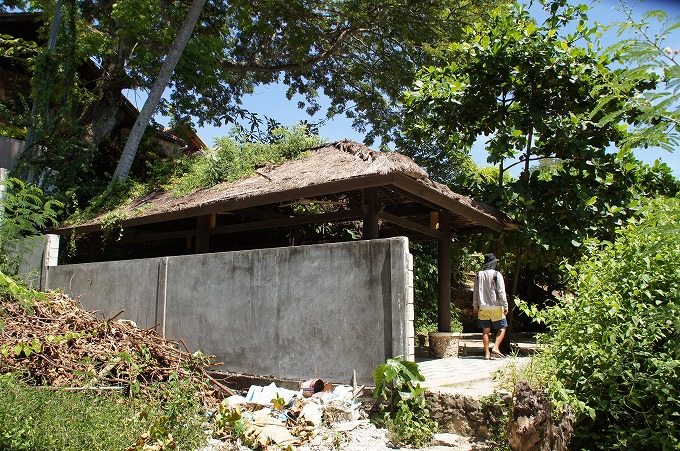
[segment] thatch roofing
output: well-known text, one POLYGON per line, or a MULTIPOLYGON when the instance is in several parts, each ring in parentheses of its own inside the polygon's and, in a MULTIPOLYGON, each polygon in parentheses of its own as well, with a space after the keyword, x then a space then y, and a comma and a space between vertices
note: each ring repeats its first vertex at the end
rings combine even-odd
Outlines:
MULTIPOLYGON (((328 144, 311 150, 309 156, 280 164, 259 167, 254 175, 235 182, 224 182, 178 198, 170 192, 155 192, 134 201, 115 213, 124 228, 190 217, 253 210, 264 207, 275 216, 243 215, 259 219, 241 230, 265 229, 270 224, 272 228, 290 225, 286 220, 296 215, 289 207, 295 203, 318 203, 332 206, 331 210, 318 217, 320 221, 361 219, 367 208, 361 194, 368 189, 377 189, 380 220, 402 229, 429 234, 432 212, 449 211, 453 233, 508 230, 517 228, 506 216, 491 206, 451 191, 448 187, 431 180, 426 172, 408 157, 395 152, 376 152, 359 143, 345 140, 328 144)), ((78 232, 90 232, 99 230, 106 215, 101 215, 86 223, 62 228, 55 231, 62 234, 70 233, 73 228, 78 232)), ((224 227, 209 233, 227 233, 235 228, 232 223, 231 228, 224 227)), ((314 222, 309 218, 297 219, 297 224, 314 222)), ((432 231, 435 237, 437 232, 435 227, 432 231)))

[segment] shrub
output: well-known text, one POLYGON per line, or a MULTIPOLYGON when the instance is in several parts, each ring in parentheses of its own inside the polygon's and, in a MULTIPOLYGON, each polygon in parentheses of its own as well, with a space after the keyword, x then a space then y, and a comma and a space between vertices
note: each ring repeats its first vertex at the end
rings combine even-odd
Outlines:
POLYGON ((417 447, 421 447, 430 443, 438 424, 430 417, 423 394, 426 390, 420 387, 419 381, 425 381, 415 362, 404 361, 399 357, 392 359, 388 359, 385 364, 378 366, 374 372, 375 387, 374 396, 388 401, 387 409, 383 413, 382 421, 388 430, 388 437, 395 446, 410 445, 417 447))
POLYGON ((202 188, 207 188, 223 181, 235 181, 253 175, 258 164, 280 164, 287 160, 300 158, 306 155, 306 149, 322 144, 322 140, 316 136, 310 135, 306 127, 300 125, 290 128, 282 128, 275 131, 280 134, 280 139, 267 143, 240 143, 231 137, 216 139, 216 150, 206 151, 204 155, 194 159, 187 173, 183 174, 177 181, 174 192, 178 195, 184 195, 202 188))
POLYGON ((4 207, 0 213, 0 271, 7 273, 15 272, 22 261, 23 255, 30 250, 25 238, 38 235, 48 226, 56 225, 59 211, 63 204, 54 200, 46 200, 42 191, 36 185, 26 184, 17 178, 10 178, 3 182, 6 191, 0 199, 0 206, 4 207))
POLYGON ((549 326, 548 347, 540 358, 554 369, 554 377, 549 383, 549 389, 555 401, 572 403, 579 415, 575 432, 575 448, 604 449, 680 449, 680 337, 680 251, 679 242, 680 198, 651 200, 630 224, 618 231, 616 242, 588 243, 588 256, 575 266, 567 268, 573 277, 572 294, 561 299, 558 304, 541 312, 533 310, 532 315, 549 326))

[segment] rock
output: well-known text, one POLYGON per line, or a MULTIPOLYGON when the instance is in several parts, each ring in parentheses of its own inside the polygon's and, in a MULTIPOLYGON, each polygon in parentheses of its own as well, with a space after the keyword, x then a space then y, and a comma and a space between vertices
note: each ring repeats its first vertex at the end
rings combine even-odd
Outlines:
POLYGON ((574 412, 568 405, 557 425, 552 422, 552 406, 544 391, 532 390, 527 381, 519 381, 515 389, 515 405, 513 409, 513 419, 508 432, 508 440, 513 451, 566 451, 573 431, 574 412))
POLYGON ((487 439, 494 438, 494 432, 504 427, 502 407, 494 403, 480 403, 477 398, 456 394, 448 394, 427 392, 426 397, 432 418, 437 421, 439 430, 449 433, 487 439))

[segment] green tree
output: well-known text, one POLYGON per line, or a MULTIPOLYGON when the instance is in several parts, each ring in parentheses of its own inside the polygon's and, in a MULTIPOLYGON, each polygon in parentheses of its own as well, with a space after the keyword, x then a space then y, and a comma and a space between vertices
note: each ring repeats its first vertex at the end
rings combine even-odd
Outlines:
POLYGON ((680 114, 677 109, 680 98, 680 48, 672 48, 671 33, 680 27, 680 16, 670 20, 665 12, 658 10, 645 12, 640 20, 634 18, 634 9, 623 2, 618 9, 625 17, 626 21, 615 23, 609 27, 616 27, 618 38, 632 33, 632 37, 620 40, 605 50, 610 57, 625 67, 617 71, 602 93, 599 104, 603 108, 607 108, 610 102, 624 101, 624 107, 616 110, 598 121, 603 125, 619 122, 627 122, 630 126, 630 132, 621 143, 622 152, 638 147, 659 146, 671 152, 674 151, 680 141, 680 114), (642 83, 656 87, 633 96, 629 93, 642 83))
MULTIPOLYGON (((462 40, 439 51, 446 64, 424 67, 411 91, 406 93, 405 137, 414 140, 413 148, 440 149, 438 154, 411 152, 414 157, 425 164, 439 160, 454 166, 451 170, 454 177, 445 180, 474 197, 494 204, 523 225, 519 232, 502 235, 490 246, 514 260, 511 293, 516 293, 521 278, 552 290, 562 285, 559 266, 564 259, 573 263, 581 256, 580 244, 589 237, 612 239, 614 229, 635 210, 635 201, 641 197, 677 192, 679 186, 665 165, 646 167, 629 155, 612 155, 606 150, 626 137, 625 128, 617 123, 602 121, 607 116, 626 107, 624 98, 601 105, 598 99, 613 77, 607 56, 598 55, 587 42, 597 30, 589 27, 585 7, 552 2, 546 5, 552 14, 539 26, 525 8, 517 4, 497 10, 486 24, 466 28, 462 40), (497 173, 483 175, 469 168, 468 152, 479 138, 487 138, 488 161, 498 167, 497 173), (508 178, 506 161, 514 159, 524 167, 519 179, 508 178), (532 162, 559 159, 559 164, 532 169, 532 162)), ((641 80, 628 93, 633 96, 652 86, 641 80)))
MULTIPOLYGON (((608 75, 608 59, 577 43, 588 39, 593 32, 587 25, 584 6, 570 6, 556 12, 540 27, 522 5, 499 8, 488 23, 467 27, 460 43, 452 44, 441 52, 447 64, 427 67, 421 71, 413 89, 406 94, 408 136, 418 142, 436 142, 441 149, 455 149, 448 152, 467 152, 479 137, 487 137, 488 162, 499 166, 501 174, 506 170, 505 159, 518 159, 524 166, 523 177, 529 177, 530 162, 543 158, 559 158, 565 160, 580 160, 604 154, 605 147, 624 136, 617 126, 599 127, 591 116, 598 100, 592 96, 593 88, 604 84, 608 75), (565 24, 555 17, 564 17, 579 22, 573 34, 564 34, 565 24)), ((621 105, 611 104, 610 109, 618 109, 621 105)))
MULTIPOLYGON (((321 109, 317 99, 321 91, 332 100, 328 115, 345 113, 353 117, 358 128, 372 127, 368 134, 369 140, 396 124, 396 99, 403 88, 410 84, 414 70, 428 60, 424 48, 459 34, 460 27, 479 18, 496 0, 480 2, 386 0, 378 2, 364 0, 317 2, 266 0, 225 2, 214 0, 207 3, 193 35, 177 65, 169 84, 171 94, 161 101, 160 110, 181 117, 191 116, 199 124, 221 125, 249 116, 240 105, 241 98, 260 84, 283 82, 289 86, 289 97, 299 93, 306 99, 298 104, 312 113, 321 109)), ((123 90, 150 90, 187 10, 186 2, 126 0, 118 2, 78 2, 75 11, 76 23, 72 56, 82 63, 88 58, 94 59, 101 68, 101 75, 93 84, 77 119, 84 143, 95 149, 108 137, 122 116, 120 101, 123 90)), ((27 10, 44 12, 45 24, 54 16, 54 1, 42 0, 34 2, 13 2, 14 6, 27 10)))
POLYGON ((678 421, 680 414, 680 294, 680 254, 678 246, 680 211, 680 198, 661 198, 645 202, 636 218, 617 231, 615 242, 588 241, 586 256, 575 265, 567 267, 572 278, 571 295, 561 298, 559 303, 540 312, 534 308, 532 315, 548 324, 547 347, 538 357, 550 370, 549 392, 557 402, 567 402, 574 406, 578 415, 575 431, 574 449, 650 449, 675 450, 680 444, 678 421))

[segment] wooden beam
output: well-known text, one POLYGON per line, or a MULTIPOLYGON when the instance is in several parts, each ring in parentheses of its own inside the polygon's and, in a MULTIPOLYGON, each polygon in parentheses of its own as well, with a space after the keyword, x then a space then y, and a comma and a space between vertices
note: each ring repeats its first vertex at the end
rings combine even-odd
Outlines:
POLYGON ((430 226, 431 228, 439 230, 439 212, 437 211, 431 211, 430 214, 430 226))
POLYGON ((400 174, 394 174, 394 186, 410 197, 422 203, 426 203, 439 209, 442 208, 461 216, 490 229, 498 232, 510 227, 498 218, 484 214, 470 206, 449 197, 407 176, 400 174))
MULTIPOLYGON (((208 235, 226 234, 231 233, 287 227, 318 223, 347 221, 361 219, 363 216, 363 211, 358 208, 353 209, 319 214, 251 222, 222 226, 211 228, 207 231, 208 235)), ((184 230, 131 236, 121 238, 120 243, 133 243, 167 239, 183 238, 197 235, 198 229, 192 229, 190 230, 184 230)))
POLYGON ((378 201, 378 194, 377 187, 362 189, 363 230, 362 239, 375 239, 379 238, 378 208, 379 210, 378 201))
POLYGON ((438 251, 438 332, 451 332, 451 237, 450 235, 449 212, 444 210, 440 212, 439 219, 439 231, 443 234, 439 240, 438 251))
POLYGON ((404 218, 382 211, 378 214, 378 218, 388 222, 420 233, 432 238, 442 239, 444 235, 440 231, 404 218))
POLYGON ((205 215, 197 217, 196 221, 197 225, 196 230, 196 234, 194 252, 200 254, 209 252, 209 248, 211 231, 216 227, 216 215, 214 212, 213 214, 205 215))
POLYGON ((272 211, 256 208, 247 208, 234 211, 230 211, 220 212, 217 214, 222 214, 234 216, 239 216, 248 218, 265 220, 272 219, 276 219, 290 217, 290 215, 288 215, 272 211))

